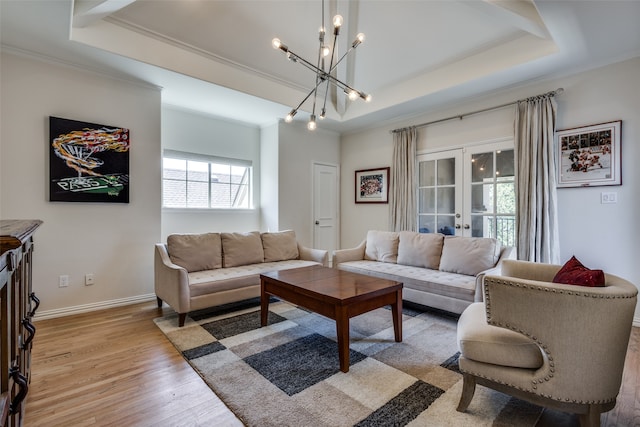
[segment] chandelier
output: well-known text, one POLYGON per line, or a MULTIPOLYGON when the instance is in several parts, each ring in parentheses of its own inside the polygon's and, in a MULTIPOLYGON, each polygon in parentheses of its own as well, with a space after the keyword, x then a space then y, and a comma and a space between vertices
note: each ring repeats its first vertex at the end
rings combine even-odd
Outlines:
POLYGON ((320 113, 319 118, 324 119, 326 115, 326 106, 329 89, 331 84, 344 91, 350 100, 354 101, 360 98, 367 102, 371 101, 371 95, 357 90, 340 80, 335 75, 336 67, 356 48, 363 42, 365 37, 363 33, 359 33, 348 49, 340 58, 336 60, 336 52, 337 40, 343 21, 342 15, 336 15, 333 19, 333 42, 331 47, 325 44, 324 5, 324 0, 322 0, 322 24, 319 31, 319 47, 316 65, 304 59, 292 51, 276 37, 271 42, 274 49, 283 51, 290 61, 301 64, 315 73, 315 85, 296 107, 292 109, 286 117, 285 122, 290 123, 303 104, 313 96, 313 104, 311 116, 307 126, 308 130, 315 130, 317 126, 316 121, 316 107, 319 87, 326 85, 323 103, 320 113), (327 65, 326 58, 330 54, 330 58, 327 65))

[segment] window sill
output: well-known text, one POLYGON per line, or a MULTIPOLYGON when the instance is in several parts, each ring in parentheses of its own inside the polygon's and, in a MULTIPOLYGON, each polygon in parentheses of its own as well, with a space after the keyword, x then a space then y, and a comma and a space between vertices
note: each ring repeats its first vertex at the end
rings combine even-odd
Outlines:
POLYGON ((254 208, 249 209, 241 208, 234 209, 232 208, 171 208, 163 207, 162 210, 163 213, 180 214, 202 214, 223 213, 244 214, 254 213, 258 210, 254 208))

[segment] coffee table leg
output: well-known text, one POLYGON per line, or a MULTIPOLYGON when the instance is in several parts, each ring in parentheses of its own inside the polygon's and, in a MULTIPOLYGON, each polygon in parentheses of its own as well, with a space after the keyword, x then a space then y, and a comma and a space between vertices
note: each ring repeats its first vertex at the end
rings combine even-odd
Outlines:
POLYGON ((391 306, 392 310, 395 340, 397 342, 402 342, 402 291, 401 289, 396 292, 396 302, 391 306))
POLYGON ((264 279, 261 278, 261 326, 266 326, 267 324, 268 316, 269 296, 265 291, 265 286, 264 279))
POLYGON ((336 320, 337 338, 340 366, 340 370, 345 373, 349 371, 350 358, 349 355, 349 318, 347 312, 346 307, 338 307, 336 310, 336 320))

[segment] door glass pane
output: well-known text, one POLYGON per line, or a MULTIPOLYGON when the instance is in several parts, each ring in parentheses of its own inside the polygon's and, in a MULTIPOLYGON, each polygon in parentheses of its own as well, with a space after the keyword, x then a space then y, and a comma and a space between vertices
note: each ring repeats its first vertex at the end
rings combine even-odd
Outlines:
POLYGON ((435 213, 435 188, 425 188, 419 190, 419 204, 418 208, 420 213, 435 213))
POLYGON ((433 233, 435 229, 435 215, 419 215, 419 232, 422 233, 433 233))
POLYGON ((486 212, 493 212, 493 184, 472 184, 471 191, 472 191, 471 198, 472 202, 471 211, 473 213, 486 212))
POLYGON ((449 235, 454 235, 455 233, 454 222, 455 224, 455 217, 451 215, 438 215, 437 222, 438 220, 438 232, 442 234, 449 235))
POLYGON ((499 177, 514 177, 514 150, 497 150, 496 153, 496 175, 499 177))
POLYGON ((453 214, 455 211, 455 187, 439 187, 437 190, 437 211, 439 214, 442 213, 453 214))
POLYGON ((455 158, 449 158, 447 159, 441 159, 437 161, 437 185, 455 185, 455 158))
POLYGON ((503 246, 515 246, 515 216, 496 216, 496 238, 500 241, 503 246))
POLYGON ((472 222, 471 226, 472 230, 472 237, 494 237, 493 222, 492 216, 472 215, 472 222))
POLYGON ((432 161, 427 161, 419 162, 419 179, 418 186, 422 187, 427 186, 431 186, 435 185, 435 160, 430 160, 432 161))
POLYGON ((496 186, 497 197, 496 206, 497 213, 506 214, 515 214, 516 209, 515 190, 515 186, 514 182, 498 182, 496 186))
POLYGON ((472 182, 475 183, 484 181, 486 179, 493 179, 493 152, 488 153, 481 153, 472 155, 472 160, 471 158, 472 166, 472 182))

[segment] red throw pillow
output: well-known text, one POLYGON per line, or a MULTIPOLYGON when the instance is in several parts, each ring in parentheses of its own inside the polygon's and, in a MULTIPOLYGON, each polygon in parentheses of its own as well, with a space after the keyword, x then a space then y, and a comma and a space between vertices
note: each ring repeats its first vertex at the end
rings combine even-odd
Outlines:
POLYGON ((554 277, 553 282, 558 283, 583 286, 592 287, 605 287, 605 278, 602 270, 591 270, 586 267, 573 255, 569 261, 567 261, 554 277))

